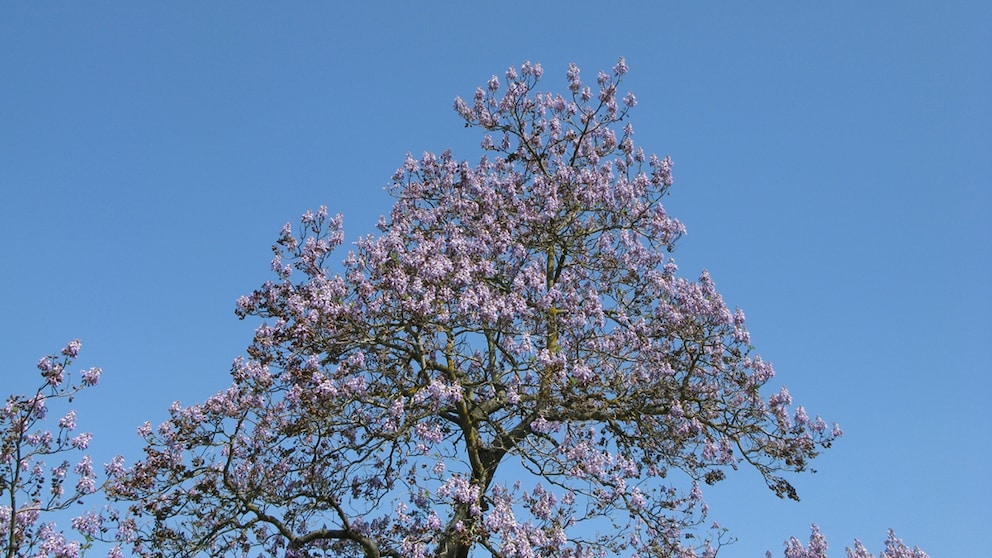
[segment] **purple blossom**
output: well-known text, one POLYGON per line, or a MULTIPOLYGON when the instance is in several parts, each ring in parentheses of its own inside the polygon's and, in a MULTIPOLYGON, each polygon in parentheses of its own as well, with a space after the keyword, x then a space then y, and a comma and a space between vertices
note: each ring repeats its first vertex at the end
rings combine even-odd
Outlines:
POLYGON ((573 63, 569 65, 567 73, 568 85, 569 90, 571 91, 573 95, 578 93, 582 86, 582 83, 580 79, 580 69, 573 63))
POLYGON ((124 459, 122 455, 116 455, 110 463, 105 464, 105 472, 107 476, 111 478, 123 475, 125 471, 124 463, 124 459))
POLYGON ((622 56, 618 61, 616 65, 614 66, 613 71, 616 76, 623 76, 628 72, 628 68, 624 58, 622 56))
POLYGON ((79 351, 81 347, 81 341, 77 339, 70 342, 62 349, 61 354, 69 358, 75 359, 74 358, 78 357, 79 351))
POLYGON ((636 97, 632 92, 628 92, 623 99, 623 104, 627 107, 631 108, 636 106, 637 102, 636 97))
POLYGON ((85 450, 87 449, 92 438, 92 433, 81 433, 73 438, 71 442, 71 446, 79 450, 85 450))
POLYGON ((39 393, 30 400, 30 411, 32 418, 39 420, 44 420, 47 415, 46 398, 45 396, 39 393))
POLYGON ((93 512, 87 512, 86 514, 73 518, 72 523, 72 527, 88 538, 95 538, 100 532, 103 522, 103 518, 99 515, 93 512))
POLYGON ((97 385, 102 371, 100 367, 91 367, 93 368, 86 369, 81 372, 81 382, 83 386, 91 387, 97 385))
POLYGON ((60 419, 58 424, 60 428, 68 430, 74 430, 76 426, 76 414, 75 410, 70 410, 65 416, 60 419))

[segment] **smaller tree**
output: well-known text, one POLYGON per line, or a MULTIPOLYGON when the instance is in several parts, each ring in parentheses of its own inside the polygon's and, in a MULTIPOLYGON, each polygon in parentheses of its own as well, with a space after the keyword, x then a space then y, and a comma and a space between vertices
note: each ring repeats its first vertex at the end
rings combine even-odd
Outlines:
POLYGON ((79 339, 66 344, 59 355, 44 356, 37 365, 43 380, 41 385, 32 395, 10 395, 0 413, 0 517, 0 550, 5 557, 36 556, 67 558, 79 556, 99 534, 103 520, 99 514, 90 512, 74 518, 71 525, 82 536, 82 540, 68 538, 53 522, 44 520, 43 516, 67 509, 99 489, 90 456, 84 454, 73 465, 68 457, 86 451, 92 437, 90 433, 76 433, 76 412, 70 409, 52 426, 49 420, 49 411, 53 404, 70 403, 78 392, 97 384, 102 369, 95 367, 81 371, 77 382, 73 382, 67 368, 77 356, 81 345, 79 339))
MULTIPOLYGON (((811 527, 811 533, 808 546, 804 546, 799 540, 793 537, 785 543, 784 558, 827 558, 826 551, 828 547, 827 541, 815 523, 811 527)), ((918 547, 911 548, 904 544, 902 540, 896 537, 894 531, 890 529, 885 544, 884 550, 878 554, 878 558, 930 558, 927 554, 918 547)), ((875 555, 868 551, 860 541, 855 539, 853 549, 849 547, 845 549, 848 558, 875 558, 875 555)), ((772 558, 772 552, 766 552, 766 558, 772 558)))

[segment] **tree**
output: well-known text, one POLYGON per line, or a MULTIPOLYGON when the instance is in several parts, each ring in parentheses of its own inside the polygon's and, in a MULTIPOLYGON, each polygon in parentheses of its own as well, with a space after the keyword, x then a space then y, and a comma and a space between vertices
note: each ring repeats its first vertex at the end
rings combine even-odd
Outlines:
POLYGON ((394 207, 375 235, 360 238, 335 273, 328 259, 343 240, 340 216, 306 212, 298 230, 287 224, 273 248, 275 279, 238 301, 238 315, 263 317, 245 358, 234 361, 232 386, 198 405, 172 407, 170 419, 156 429, 144 425, 145 458, 116 478, 110 495, 131 502, 126 531, 135 553, 146 557, 261 552, 282 556, 439 557, 714 556, 725 534, 709 521, 700 485, 719 482, 729 470, 753 466, 778 497, 799 498, 784 474, 802 471, 841 431, 792 404, 787 390, 762 395, 774 370, 752 350, 742 311, 730 311, 705 271, 696 281, 681 278, 669 253, 685 229, 661 204, 672 183, 671 162, 635 147, 627 112, 637 103, 633 94, 618 91, 627 68, 622 58, 610 74, 599 72, 594 91, 570 65, 566 95, 537 90, 543 68, 527 63, 478 89, 471 104, 456 98, 455 109, 468 127, 481 128, 484 156, 473 166, 448 152, 408 158, 393 177, 394 207))
POLYGON ((26 556, 72 558, 80 555, 100 533, 104 521, 100 514, 88 512, 73 519, 72 526, 81 536, 81 540, 69 538, 52 522, 43 520, 50 514, 70 508, 98 490, 95 473, 89 455, 84 455, 73 465, 64 457, 86 451, 92 437, 90 433, 76 433, 76 413, 71 409, 62 416, 54 427, 46 426, 49 409, 53 403, 70 402, 81 390, 96 385, 102 372, 98 367, 81 371, 77 383, 72 383, 68 368, 78 355, 81 345, 79 339, 66 344, 59 354, 42 357, 37 365, 43 380, 42 385, 32 395, 10 395, 0 413, 0 540, 0 550, 6 558, 26 556), (68 482, 72 475, 76 478, 75 484, 68 482))
MULTIPOLYGON (((808 546, 804 546, 795 536, 785 543, 784 558, 826 558, 827 542, 815 524, 811 528, 811 534, 808 546)), ((889 530, 884 549, 877 558, 929 558, 927 554, 917 547, 911 549, 895 536, 893 531, 889 530)), ((875 558, 875 555, 868 551, 860 541, 855 540, 853 549, 849 547, 845 549, 848 558, 875 558)), ((765 558, 771 558, 772 554, 768 551, 765 558)))

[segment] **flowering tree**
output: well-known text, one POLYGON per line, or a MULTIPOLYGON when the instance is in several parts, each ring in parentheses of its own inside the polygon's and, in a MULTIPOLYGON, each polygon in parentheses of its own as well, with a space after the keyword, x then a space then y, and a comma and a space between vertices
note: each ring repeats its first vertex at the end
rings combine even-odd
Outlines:
POLYGON ((661 205, 671 183, 671 162, 635 147, 627 117, 636 97, 618 90, 627 68, 622 61, 587 86, 574 65, 569 67, 565 95, 538 90, 542 67, 528 63, 477 90, 471 103, 456 98, 455 109, 468 126, 482 129, 483 158, 474 166, 447 153, 409 157, 393 177, 394 208, 375 234, 360 239, 335 273, 328 259, 343 239, 340 216, 307 212, 297 230, 287 224, 273 249, 275 278, 238 302, 238 314, 265 318, 244 358, 233 363, 233 385, 199 405, 171 407, 171 418, 157 428, 145 424, 146 457, 116 479, 111 495, 132 503, 126 522, 133 551, 142 556, 245 555, 254 548, 272 555, 372 557, 697 556, 714 556, 723 532, 708 520, 700 489, 741 466, 755 468, 778 497, 798 498, 784 473, 800 471, 841 432, 792 404, 787 390, 762 395, 773 368, 752 351, 742 312, 728 309, 706 272, 695 281, 680 277, 670 253, 684 228, 661 205))
POLYGON ((101 520, 97 514, 87 513, 72 520, 72 525, 83 537, 82 541, 69 539, 53 522, 45 522, 42 516, 61 510, 66 510, 97 490, 96 477, 89 455, 83 455, 73 466, 66 457, 86 450, 91 438, 89 433, 76 433, 76 414, 72 409, 59 419, 54 428, 46 425, 51 402, 71 402, 74 396, 83 389, 97 384, 101 371, 98 367, 81 371, 78 383, 72 383, 67 368, 78 355, 81 344, 76 339, 62 349, 61 354, 44 357, 37 363, 44 383, 32 395, 11 395, 0 413, 0 533, 0 550, 6 558, 29 556, 71 558, 79 555, 98 534, 101 520), (75 479, 75 485, 70 480, 70 470, 75 479))
MULTIPOLYGON (((785 558, 826 558, 827 542, 815 524, 811 527, 811 534, 808 546, 803 546, 799 540, 793 537, 786 542, 784 554, 785 558)), ((877 558, 929 558, 929 556, 918 547, 910 548, 897 538, 892 530, 889 530, 884 549, 877 558)), ((855 540, 853 549, 848 547, 846 551, 848 558, 875 558, 875 555, 868 551, 860 541, 855 540)), ((765 558, 771 558, 772 554, 768 551, 765 558)))

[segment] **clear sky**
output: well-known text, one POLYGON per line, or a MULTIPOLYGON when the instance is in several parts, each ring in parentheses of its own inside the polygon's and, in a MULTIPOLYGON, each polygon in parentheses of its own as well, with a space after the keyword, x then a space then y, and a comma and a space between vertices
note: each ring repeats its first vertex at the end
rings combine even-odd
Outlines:
POLYGON ((817 463, 818 474, 796 478, 803 502, 780 501, 747 471, 706 492, 713 516, 740 538, 720 556, 759 557, 818 522, 838 557, 855 536, 877 552, 888 528, 939 558, 987 555, 991 520, 992 258, 992 4, 985 2, 621 2, 463 2, 380 3, 378 8, 327 2, 5 2, 0 8, 0 303, 1 394, 35 386, 37 358, 78 336, 84 341, 79 367, 102 366, 102 384, 77 401, 79 428, 94 431, 94 461, 140 457, 139 423, 163 421, 170 402, 197 403, 229 384, 229 364, 247 346, 255 324, 236 320, 233 302, 271 277, 269 248, 283 224, 322 204, 343 215, 350 240, 369 232, 392 204, 383 189, 407 152, 452 148, 458 157, 477 159, 478 132, 462 128, 451 101, 524 60, 543 63, 545 88, 564 91, 566 65, 574 60, 589 78, 625 55, 631 72, 624 84, 639 97, 631 119, 644 149, 674 158, 675 183, 666 207, 689 228, 676 253, 682 272, 693 276, 707 267, 729 304, 747 312, 753 342, 800 404, 845 428, 846 436, 817 463))

